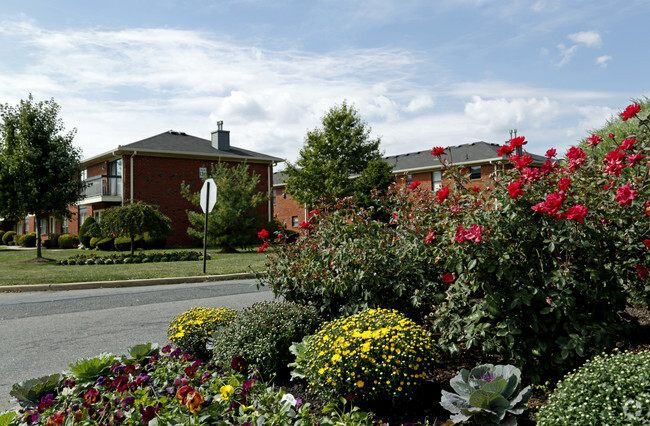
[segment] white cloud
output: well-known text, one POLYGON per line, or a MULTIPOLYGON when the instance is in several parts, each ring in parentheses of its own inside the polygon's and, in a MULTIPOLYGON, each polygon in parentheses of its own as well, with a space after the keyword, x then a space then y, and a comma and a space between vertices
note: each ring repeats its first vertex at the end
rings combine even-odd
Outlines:
POLYGON ((569 35, 569 39, 576 43, 583 44, 589 47, 601 47, 602 41, 600 34, 594 31, 587 31, 583 32, 574 33, 569 35))
POLYGON ((427 68, 427 78, 421 77, 421 53, 395 48, 351 49, 318 54, 294 50, 269 49, 238 43, 226 38, 201 32, 171 29, 149 29, 53 31, 42 28, 27 19, 0 22, 0 43, 10 43, 25 51, 29 59, 19 66, 0 70, 0 100, 14 105, 31 91, 37 100, 53 98, 62 106, 61 115, 67 128, 78 127, 76 144, 82 147, 86 158, 171 129, 206 138, 216 127, 216 121, 223 120, 225 129, 230 130, 233 145, 295 161, 307 131, 321 125, 321 119, 328 109, 344 100, 354 105, 373 130, 373 137, 382 137, 382 147, 388 155, 429 149, 435 145, 455 145, 481 140, 496 142, 506 140, 508 129, 516 127, 525 135, 537 136, 546 144, 549 135, 561 139, 574 130, 578 120, 587 124, 585 115, 578 108, 585 105, 605 105, 613 99, 629 99, 629 94, 554 89, 504 81, 460 81, 436 67, 427 68))
POLYGON ((607 67, 608 63, 613 59, 612 56, 606 55, 605 55, 597 57, 595 62, 596 64, 597 65, 603 68, 607 67))
POLYGON ((561 55, 561 60, 555 65, 560 66, 562 66, 569 62, 577 51, 578 47, 577 45, 574 45, 570 47, 567 47, 562 43, 557 46, 560 51, 561 55))
POLYGON ((430 108, 434 106, 434 102, 430 95, 420 95, 409 101, 409 102, 405 109, 409 112, 416 112, 425 109, 430 108))
POLYGON ((526 99, 520 98, 511 99, 499 98, 487 100, 475 95, 470 102, 465 105, 465 114, 472 119, 477 127, 485 129, 485 133, 505 132, 509 129, 525 124, 529 127, 537 127, 542 126, 550 121, 557 114, 557 106, 547 98, 538 99, 534 98, 526 99))

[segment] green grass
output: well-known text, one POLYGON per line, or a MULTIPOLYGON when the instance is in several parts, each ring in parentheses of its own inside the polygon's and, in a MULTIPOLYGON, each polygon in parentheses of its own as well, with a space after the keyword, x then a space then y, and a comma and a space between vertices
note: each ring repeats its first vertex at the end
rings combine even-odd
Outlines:
MULTIPOLYGON (((195 276, 203 276, 203 261, 163 262, 140 264, 108 265, 76 265, 58 266, 55 262, 41 263, 34 263, 28 261, 35 258, 35 250, 16 250, 0 247, 0 285, 37 284, 123 280, 195 276)), ((232 254, 222 254, 208 249, 212 259, 206 262, 206 275, 216 275, 236 273, 244 273, 264 270, 265 255, 257 252, 244 252, 232 254)), ((65 259, 77 254, 113 254, 121 252, 98 252, 72 249, 68 250, 51 250, 43 249, 42 257, 56 260, 65 259)), ((175 251, 177 250, 151 250, 155 252, 175 251)))

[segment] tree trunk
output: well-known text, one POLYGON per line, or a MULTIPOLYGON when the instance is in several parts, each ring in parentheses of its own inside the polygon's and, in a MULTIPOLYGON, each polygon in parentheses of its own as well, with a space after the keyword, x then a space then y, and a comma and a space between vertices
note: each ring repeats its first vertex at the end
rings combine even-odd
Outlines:
POLYGON ((36 240, 36 258, 42 258, 41 245, 41 241, 40 234, 41 236, 40 221, 40 217, 39 215, 35 215, 36 240))

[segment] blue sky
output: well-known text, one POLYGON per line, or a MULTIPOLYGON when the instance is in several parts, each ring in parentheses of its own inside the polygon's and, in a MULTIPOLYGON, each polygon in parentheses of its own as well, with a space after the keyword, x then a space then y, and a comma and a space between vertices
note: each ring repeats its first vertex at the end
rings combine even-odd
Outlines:
POLYGON ((327 109, 345 100, 355 105, 388 156, 481 140, 502 143, 514 127, 529 140, 528 151, 542 154, 551 146, 563 151, 626 107, 632 99, 650 95, 647 74, 650 64, 647 30, 650 0, 609 1, 593 0, 273 0, 181 0, 86 2, 78 1, 24 0, 20 2, 4 2, 0 11, 0 103, 15 104, 32 93, 37 100, 53 98, 61 105, 61 117, 68 129, 77 128, 76 142, 86 158, 171 129, 207 138, 221 119, 233 145, 295 161, 307 131, 318 126, 327 109))

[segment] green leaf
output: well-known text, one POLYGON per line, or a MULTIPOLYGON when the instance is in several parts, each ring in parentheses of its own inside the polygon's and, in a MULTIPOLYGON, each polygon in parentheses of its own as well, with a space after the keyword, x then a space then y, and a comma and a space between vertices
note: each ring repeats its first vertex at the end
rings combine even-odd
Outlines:
POLYGON ((509 406, 509 402, 502 396, 500 394, 489 392, 482 390, 477 390, 470 396, 469 402, 471 406, 494 411, 500 414, 504 412, 509 406))
POLYGON ((54 374, 49 376, 45 376, 24 381, 18 383, 13 385, 9 395, 14 397, 20 402, 31 402, 35 404, 39 403, 42 397, 50 393, 54 393, 59 383, 61 376, 58 374, 54 374))
POLYGON ((8 426, 11 422, 17 415, 16 412, 6 412, 8 413, 1 414, 0 417, 0 426, 8 426))

